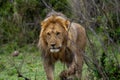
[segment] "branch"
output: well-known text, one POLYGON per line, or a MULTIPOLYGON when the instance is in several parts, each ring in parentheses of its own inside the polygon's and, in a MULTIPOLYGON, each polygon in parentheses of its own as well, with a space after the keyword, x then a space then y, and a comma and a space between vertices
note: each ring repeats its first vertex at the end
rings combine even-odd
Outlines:
POLYGON ((41 0, 44 5, 45 5, 48 10, 53 11, 54 11, 53 8, 48 5, 45 1, 46 0, 41 0))

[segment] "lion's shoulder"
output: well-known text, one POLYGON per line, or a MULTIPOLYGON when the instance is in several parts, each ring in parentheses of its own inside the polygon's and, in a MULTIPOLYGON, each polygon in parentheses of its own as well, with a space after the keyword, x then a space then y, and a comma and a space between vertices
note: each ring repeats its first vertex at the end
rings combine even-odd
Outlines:
POLYGON ((69 31, 68 32, 70 37, 72 35, 73 36, 72 40, 76 39, 77 38, 79 34, 84 33, 85 33, 85 28, 81 25, 77 23, 74 22, 73 21, 69 27, 69 31))
POLYGON ((68 32, 68 36, 69 38, 67 42, 68 43, 67 46, 71 48, 69 49, 73 49, 71 50, 75 49, 74 46, 78 45, 78 47, 82 49, 83 48, 84 48, 85 43, 86 45, 86 35, 85 28, 81 25, 77 23, 72 22, 70 28, 68 32))

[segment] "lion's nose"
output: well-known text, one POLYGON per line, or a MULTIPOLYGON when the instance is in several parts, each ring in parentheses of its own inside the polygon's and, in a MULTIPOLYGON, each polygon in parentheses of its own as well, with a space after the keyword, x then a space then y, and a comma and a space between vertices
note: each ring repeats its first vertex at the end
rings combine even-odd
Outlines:
POLYGON ((51 43, 51 47, 55 48, 53 47, 55 47, 55 43, 51 43))

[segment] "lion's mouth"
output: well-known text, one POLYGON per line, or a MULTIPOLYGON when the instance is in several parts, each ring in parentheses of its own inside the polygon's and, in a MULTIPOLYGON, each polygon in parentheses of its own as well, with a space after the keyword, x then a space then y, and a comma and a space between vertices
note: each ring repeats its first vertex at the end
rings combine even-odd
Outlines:
POLYGON ((51 48, 50 51, 52 53, 56 53, 60 51, 60 48, 51 48))

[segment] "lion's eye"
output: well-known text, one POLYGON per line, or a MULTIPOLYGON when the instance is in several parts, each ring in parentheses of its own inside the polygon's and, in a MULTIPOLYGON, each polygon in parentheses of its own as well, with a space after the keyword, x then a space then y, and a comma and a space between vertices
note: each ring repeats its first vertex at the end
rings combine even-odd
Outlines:
POLYGON ((50 36, 50 33, 48 31, 47 35, 50 36))
POLYGON ((57 36, 60 35, 60 32, 57 32, 56 34, 57 36))

